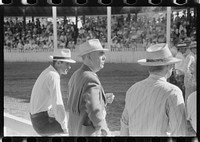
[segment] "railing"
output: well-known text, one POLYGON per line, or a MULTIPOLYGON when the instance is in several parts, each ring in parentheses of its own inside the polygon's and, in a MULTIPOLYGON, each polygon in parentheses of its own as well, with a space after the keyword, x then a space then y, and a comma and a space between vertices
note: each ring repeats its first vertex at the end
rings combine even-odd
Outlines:
MULTIPOLYGON (((52 48, 48 49, 4 49, 4 52, 19 53, 32 53, 36 52, 34 53, 41 52, 53 52, 54 49, 52 48)), ((133 52, 136 51, 145 51, 145 49, 141 47, 137 48, 111 48, 110 51, 112 52, 127 51, 133 52)), ((79 50, 75 49, 71 49, 70 48, 71 52, 76 52, 79 50)))

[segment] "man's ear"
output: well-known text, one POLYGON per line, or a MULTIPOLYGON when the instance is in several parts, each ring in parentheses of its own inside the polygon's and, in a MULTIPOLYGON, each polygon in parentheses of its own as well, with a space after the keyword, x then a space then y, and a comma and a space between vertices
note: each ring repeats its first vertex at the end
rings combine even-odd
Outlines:
POLYGON ((90 53, 85 56, 90 60, 91 60, 91 56, 90 53))

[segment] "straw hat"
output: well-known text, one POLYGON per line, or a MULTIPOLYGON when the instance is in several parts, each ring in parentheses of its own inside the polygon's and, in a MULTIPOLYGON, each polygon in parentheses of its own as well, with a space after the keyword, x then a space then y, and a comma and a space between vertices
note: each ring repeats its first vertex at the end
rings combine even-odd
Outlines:
POLYGON ((108 49, 104 49, 101 44, 99 40, 97 39, 92 39, 88 40, 82 44, 80 45, 79 46, 79 52, 78 56, 80 57, 86 54, 96 51, 108 51, 108 49))
POLYGON ((51 59, 54 60, 67 62, 72 63, 76 63, 76 61, 71 59, 71 51, 68 49, 58 49, 56 50, 54 49, 53 55, 50 56, 51 59))
POLYGON ((191 42, 191 38, 187 37, 186 39, 185 37, 184 44, 185 42, 188 46, 191 42))
POLYGON ((187 44, 183 42, 179 42, 181 43, 178 43, 176 47, 179 48, 187 48, 187 44))
POLYGON ((182 61, 183 60, 173 57, 173 56, 168 46, 168 44, 164 43, 161 43, 153 45, 148 48, 147 47, 146 54, 146 59, 144 59, 138 60, 138 63, 144 66, 160 66, 172 64, 182 61))
POLYGON ((192 41, 189 46, 189 48, 196 48, 197 46, 197 42, 196 41, 192 41))

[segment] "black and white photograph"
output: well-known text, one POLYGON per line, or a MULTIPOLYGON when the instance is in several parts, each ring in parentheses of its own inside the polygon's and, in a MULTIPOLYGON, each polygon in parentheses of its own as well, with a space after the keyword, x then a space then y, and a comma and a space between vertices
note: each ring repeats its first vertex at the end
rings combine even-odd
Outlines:
MULTIPOLYGON (((3 29, 4 36, 3 43, 4 65, 4 83, 3 110, 4 122, 3 133, 4 137, 22 137, 21 142, 40 141, 38 137, 53 137, 48 141, 65 141, 59 137, 88 137, 93 138, 98 137, 102 140, 106 137, 112 137, 114 142, 115 137, 167 137, 169 142, 177 142, 170 137, 191 137, 192 142, 198 142, 197 135, 197 100, 196 96, 197 68, 196 64, 197 56, 197 7, 181 6, 98 6, 32 6, 27 5, 23 6, 4 6, 3 29)), ((93 141, 86 139, 81 141, 93 141)))

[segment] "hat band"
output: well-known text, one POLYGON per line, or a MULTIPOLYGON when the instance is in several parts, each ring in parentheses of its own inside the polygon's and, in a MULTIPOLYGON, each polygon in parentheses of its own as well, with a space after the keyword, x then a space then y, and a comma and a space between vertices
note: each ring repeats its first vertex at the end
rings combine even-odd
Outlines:
POLYGON ((146 59, 146 62, 164 62, 168 61, 172 58, 174 57, 172 56, 168 56, 170 57, 159 59, 146 59))
POLYGON ((72 59, 68 57, 55 57, 54 55, 53 59, 56 59, 54 60, 59 59, 72 59))

